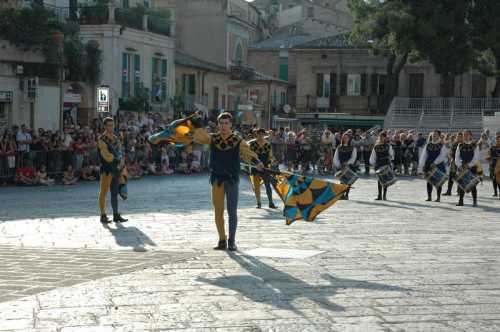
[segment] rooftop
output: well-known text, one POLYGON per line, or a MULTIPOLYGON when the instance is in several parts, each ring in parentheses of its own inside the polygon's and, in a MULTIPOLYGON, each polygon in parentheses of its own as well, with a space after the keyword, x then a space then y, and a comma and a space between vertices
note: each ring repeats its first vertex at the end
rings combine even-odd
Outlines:
POLYGON ((367 47, 360 44, 358 45, 353 44, 349 39, 349 35, 346 33, 344 34, 340 34, 321 38, 306 42, 302 44, 296 46, 293 48, 300 49, 348 49, 361 48, 365 48, 367 47))
POLYGON ((215 72, 224 73, 228 73, 225 67, 205 61, 192 56, 186 53, 177 50, 175 54, 175 64, 183 66, 207 70, 215 72))

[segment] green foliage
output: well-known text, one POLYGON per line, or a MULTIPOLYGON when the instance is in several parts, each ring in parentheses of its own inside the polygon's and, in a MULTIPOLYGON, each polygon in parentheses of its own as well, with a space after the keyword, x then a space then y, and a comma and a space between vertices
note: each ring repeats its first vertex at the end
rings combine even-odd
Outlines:
MULTIPOLYGON (((424 58, 429 60, 435 67, 437 72, 452 79, 470 69, 473 58, 473 49, 470 41, 471 33, 471 28, 470 23, 467 19, 472 4, 471 0, 411 0, 411 8, 415 15, 419 27, 414 36, 417 50, 424 58)), ((453 94, 451 90, 449 93, 453 94)))
POLYGON ((468 20, 471 25, 471 36, 472 44, 476 52, 474 67, 483 73, 484 75, 496 78, 496 84, 493 92, 493 96, 500 97, 500 22, 500 1, 492 0, 476 0, 470 10, 468 20))
MULTIPOLYGON (((7 40, 13 45, 25 50, 40 51, 44 55, 47 64, 53 65, 54 71, 53 76, 57 67, 63 62, 69 74, 67 79, 77 81, 88 81, 93 83, 98 82, 101 58, 100 51, 96 45, 90 47, 83 44, 79 37, 79 25, 74 23, 59 24, 53 12, 47 10, 39 6, 34 6, 33 8, 13 9, 0 9, 0 38, 7 40), (64 35, 63 48, 63 53, 59 52, 58 46, 53 38, 53 33, 60 30, 64 35)), ((108 0, 99 0, 107 2, 108 0)))
POLYGON ((136 92, 135 96, 127 98, 121 98, 119 101, 119 106, 120 110, 124 110, 138 112, 146 112, 149 108, 149 89, 145 87, 143 83, 140 83, 140 87, 136 92))

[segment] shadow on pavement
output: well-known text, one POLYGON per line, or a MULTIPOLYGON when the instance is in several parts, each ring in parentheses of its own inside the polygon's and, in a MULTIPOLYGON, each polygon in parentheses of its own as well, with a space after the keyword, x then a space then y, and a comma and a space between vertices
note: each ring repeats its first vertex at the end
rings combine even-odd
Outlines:
POLYGON ((314 302, 325 310, 334 311, 345 311, 344 307, 331 302, 328 298, 335 295, 338 289, 351 288, 390 291, 407 292, 412 290, 399 287, 376 283, 350 279, 337 278, 328 274, 321 275, 322 279, 328 281, 329 285, 312 285, 289 274, 279 270, 261 261, 255 257, 246 255, 240 255, 229 252, 229 256, 243 268, 252 275, 241 275, 222 277, 211 279, 200 277, 196 280, 216 286, 233 290, 255 302, 263 302, 271 305, 277 308, 292 311, 303 316, 300 310, 293 305, 293 301, 302 298, 306 298, 314 302))
POLYGON ((147 251, 146 246, 156 246, 156 243, 146 234, 137 228, 133 226, 125 227, 120 223, 115 223, 116 228, 112 228, 107 224, 102 224, 103 227, 108 230, 115 239, 116 244, 122 247, 131 247, 133 251, 138 252, 143 252, 147 251))

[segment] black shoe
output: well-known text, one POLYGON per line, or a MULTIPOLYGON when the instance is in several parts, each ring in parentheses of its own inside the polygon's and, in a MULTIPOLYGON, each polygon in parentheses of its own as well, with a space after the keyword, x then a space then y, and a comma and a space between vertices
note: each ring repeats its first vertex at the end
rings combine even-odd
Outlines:
POLYGON ((464 206, 464 203, 461 201, 457 203, 456 206, 464 206))
POLYGON ((234 240, 230 241, 232 240, 228 241, 228 247, 229 251, 237 251, 237 247, 234 240))
POLYGON ((499 194, 495 193, 494 192, 493 197, 498 197, 498 195, 499 194))
POLYGON ((385 201, 387 201, 387 198, 384 194, 383 199, 385 201))
POLYGON ((381 196, 378 196, 375 200, 379 201, 383 199, 382 198, 381 196))
POLYGON ((447 190, 447 192, 442 195, 444 196, 451 196, 451 192, 448 192, 447 190))
POLYGON ((270 203, 269 206, 269 208, 273 209, 277 209, 277 207, 278 206, 274 205, 274 203, 270 203))
POLYGON ((102 224, 108 224, 112 222, 108 219, 108 218, 106 214, 103 214, 102 216, 101 214, 100 221, 102 224))
POLYGON ((344 195, 343 198, 345 200, 349 200, 349 195, 344 195))
POLYGON ((478 207, 478 206, 477 202, 474 202, 472 206, 474 207, 478 207))
POLYGON ((216 250, 226 250, 227 248, 227 241, 225 240, 221 240, 219 241, 217 246, 212 249, 216 250))
POLYGON ((440 198, 439 197, 434 201, 436 202, 440 202, 440 198))
POLYGON ((428 202, 432 201, 432 199, 433 198, 429 197, 425 200, 428 202))
POLYGON ((119 222, 121 223, 126 222, 129 220, 124 218, 119 214, 114 214, 113 218, 113 222, 119 222))
POLYGON ((257 203, 257 207, 255 208, 260 209, 261 209, 261 203, 257 203))

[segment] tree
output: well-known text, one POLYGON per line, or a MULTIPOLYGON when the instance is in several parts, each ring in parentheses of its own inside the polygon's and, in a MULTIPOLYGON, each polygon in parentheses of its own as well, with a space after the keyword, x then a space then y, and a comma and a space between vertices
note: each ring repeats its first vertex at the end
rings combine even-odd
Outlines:
POLYGON ((382 98, 381 107, 385 113, 388 109, 393 98, 398 95, 399 77, 401 71, 414 51, 415 47, 415 35, 418 28, 416 21, 411 10, 406 1, 398 0, 349 0, 348 4, 350 9, 354 16, 354 27, 350 37, 351 42, 360 45, 366 45, 376 54, 387 57, 387 89, 386 93, 382 98))
POLYGON ((454 96, 454 87, 455 77, 462 74, 471 68, 473 57, 473 50, 470 40, 471 33, 470 24, 467 19, 472 1, 473 0, 408 0, 414 17, 416 17, 419 29, 414 32, 416 48, 421 57, 430 61, 434 66, 437 73, 441 74, 442 78, 441 96, 450 97, 454 96))
POLYGON ((470 22, 472 31, 471 34, 472 44, 476 52, 476 56, 475 67, 487 76, 494 77, 496 81, 495 87, 491 94, 495 97, 500 97, 500 19, 500 1, 496 0, 475 0, 470 9, 468 20, 470 22))

